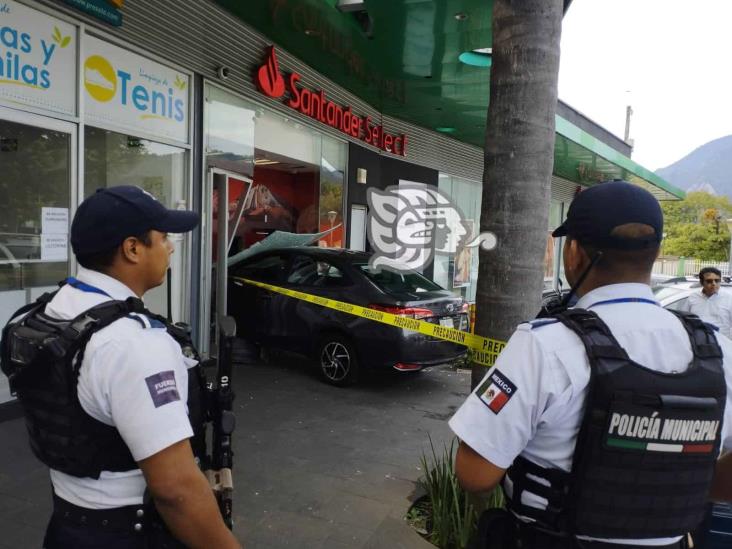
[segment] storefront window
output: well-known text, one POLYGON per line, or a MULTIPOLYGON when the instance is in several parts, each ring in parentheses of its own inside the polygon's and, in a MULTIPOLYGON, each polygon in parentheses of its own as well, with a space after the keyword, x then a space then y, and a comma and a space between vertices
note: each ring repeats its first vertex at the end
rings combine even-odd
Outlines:
MULTIPOLYGON (((315 233, 333 228, 333 232, 325 236, 318 244, 329 247, 340 247, 344 246, 343 207, 343 191, 345 179, 347 147, 345 143, 326 136, 314 129, 288 118, 271 112, 214 86, 207 85, 205 93, 206 101, 206 159, 208 169, 226 173, 229 177, 229 217, 235 222, 234 215, 241 209, 241 214, 228 255, 233 255, 253 245, 275 231, 299 233, 315 233)), ((212 227, 212 258, 215 259, 216 225, 215 220, 212 227)), ((211 197, 212 210, 216 209, 216 201, 211 197)))
MULTIPOLYGON (((85 145, 84 196, 91 196, 97 189, 119 185, 137 185, 150 193, 168 208, 188 209, 188 151, 184 149, 93 127, 85 126, 85 145)), ((184 235, 171 235, 176 250, 171 259, 174 287, 171 292, 173 296, 183 295, 181 286, 187 265, 184 235)), ((160 314, 167 314, 167 282, 163 285, 147 293, 145 299, 147 307, 160 314)), ((180 319, 182 315, 180 300, 174 300, 172 313, 174 319, 180 319)))
POLYGON ((544 260, 544 289, 547 290, 554 287, 555 275, 559 266, 561 251, 559 244, 559 239, 555 239, 552 235, 553 230, 561 224, 562 220, 562 203, 557 201, 550 202, 549 223, 544 260))
POLYGON ((319 231, 332 231, 318 242, 321 247, 345 247, 344 232, 343 203, 343 190, 345 181, 347 149, 342 142, 323 136, 320 179, 319 218, 319 231))
POLYGON ((0 245, 0 321, 4 326, 7 316, 26 302, 26 289, 53 286, 68 275, 68 253, 67 238, 69 223, 70 191, 70 134, 63 133, 12 122, 0 120, 0 161, 3 167, 0 182, 0 245), (58 244, 51 238, 57 234, 58 244))
MULTIPOLYGON (((553 267, 550 278, 548 271, 545 271, 545 276, 544 289, 547 290, 560 286, 565 289, 570 288, 564 273, 563 252, 564 238, 555 238, 551 237, 551 233, 565 220, 569 204, 564 202, 552 201, 550 206, 549 225, 548 229, 549 233, 548 241, 552 241, 553 255, 553 267)), ((545 268, 548 269, 549 251, 549 244, 547 244, 547 254, 545 257, 545 268)))
MULTIPOLYGON (((69 226, 72 150, 72 134, 4 120, 0 120, 0 165, 2 169, 0 180, 0 289, 0 326, 4 326, 14 312, 46 291, 53 290, 57 283, 68 276, 69 266, 68 230, 69 226)), ((7 401, 10 397, 6 376, 0 376, 0 402, 7 401)))
MULTIPOLYGON (((445 288, 453 290, 456 294, 461 295, 469 301, 475 301, 477 286, 478 264, 479 260, 477 248, 468 248, 463 246, 454 255, 435 254, 434 265, 434 281, 445 288)), ((467 232, 466 242, 475 237, 479 231, 480 217, 480 208, 482 197, 482 187, 481 183, 460 178, 440 173, 439 177, 438 188, 449 196, 462 212, 467 232)))
POLYGON ((250 103, 220 89, 216 87, 207 85, 205 92, 206 115, 205 120, 206 125, 204 138, 207 166, 252 177, 254 166, 254 128, 256 112, 250 103))

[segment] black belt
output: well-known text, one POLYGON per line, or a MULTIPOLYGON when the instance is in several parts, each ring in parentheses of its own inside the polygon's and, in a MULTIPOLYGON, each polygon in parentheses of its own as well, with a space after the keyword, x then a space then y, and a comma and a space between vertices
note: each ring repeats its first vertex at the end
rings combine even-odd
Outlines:
POLYGON ((149 522, 149 511, 144 504, 99 510, 85 508, 73 504, 61 498, 54 493, 53 496, 54 516, 61 520, 92 529, 122 532, 144 533, 149 522))

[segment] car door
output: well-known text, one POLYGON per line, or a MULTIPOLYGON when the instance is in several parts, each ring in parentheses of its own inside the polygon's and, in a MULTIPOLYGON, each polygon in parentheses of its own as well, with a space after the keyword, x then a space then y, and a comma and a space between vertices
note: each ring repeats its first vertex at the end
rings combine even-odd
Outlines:
POLYGON ((230 272, 229 298, 228 311, 237 321, 237 334, 241 337, 263 344, 272 345, 283 332, 283 313, 282 308, 284 296, 250 284, 237 279, 247 279, 274 285, 281 285, 288 262, 288 254, 275 252, 255 256, 239 265, 233 267, 230 272))
MULTIPOLYGON (((305 293, 342 301, 344 290, 352 283, 340 268, 325 258, 320 258, 305 254, 294 254, 289 267, 285 283, 286 287, 305 293)), ((285 307, 285 322, 289 348, 303 352, 307 352, 311 349, 314 339, 321 333, 337 325, 342 325, 344 313, 289 297, 285 307)))

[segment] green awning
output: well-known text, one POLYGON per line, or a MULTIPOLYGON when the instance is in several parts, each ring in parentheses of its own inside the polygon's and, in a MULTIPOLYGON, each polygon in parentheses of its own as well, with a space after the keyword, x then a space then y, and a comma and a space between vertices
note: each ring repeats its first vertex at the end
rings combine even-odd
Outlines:
POLYGON ((584 185, 591 185, 603 180, 622 179, 641 186, 649 191, 659 200, 677 200, 685 198, 685 192, 676 188, 654 173, 635 162, 560 116, 556 115, 556 133, 554 174, 565 179, 584 185))

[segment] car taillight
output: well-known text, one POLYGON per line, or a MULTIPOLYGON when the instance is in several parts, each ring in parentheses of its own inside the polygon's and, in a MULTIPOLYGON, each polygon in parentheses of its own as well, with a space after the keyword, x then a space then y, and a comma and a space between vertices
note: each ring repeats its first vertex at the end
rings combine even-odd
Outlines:
POLYGON ((399 371, 416 371, 422 369, 422 366, 416 364, 402 363, 398 363, 394 365, 394 369, 395 369, 399 371))
POLYGON ((370 304, 369 308, 380 311, 396 315, 418 319, 426 318, 435 316, 435 313, 428 309, 416 307, 406 307, 390 306, 375 304, 370 304))

